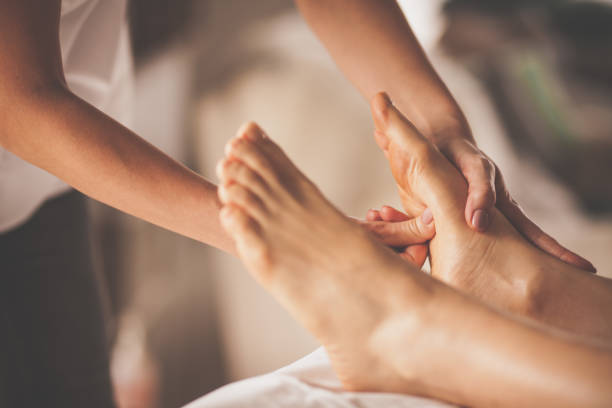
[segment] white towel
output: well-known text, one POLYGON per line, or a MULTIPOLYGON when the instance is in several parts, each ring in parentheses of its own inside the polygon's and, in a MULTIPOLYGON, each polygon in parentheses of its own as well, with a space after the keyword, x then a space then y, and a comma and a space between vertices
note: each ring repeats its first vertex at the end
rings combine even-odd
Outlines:
POLYGON ((247 407, 270 408, 381 408, 446 408, 452 405, 433 400, 400 394, 347 392, 342 389, 340 382, 332 370, 328 356, 323 348, 319 348, 314 352, 290 365, 268 374, 241 381, 227 385, 189 404, 185 408, 222 408, 247 407))

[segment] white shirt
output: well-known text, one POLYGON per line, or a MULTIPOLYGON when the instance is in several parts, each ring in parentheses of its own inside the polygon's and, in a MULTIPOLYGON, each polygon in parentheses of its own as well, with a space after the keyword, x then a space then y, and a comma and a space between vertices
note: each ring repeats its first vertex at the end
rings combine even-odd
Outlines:
MULTIPOLYGON (((63 0, 62 5, 60 25, 60 42, 65 75, 69 87, 76 95, 125 125, 129 125, 132 84, 132 63, 126 17, 126 0, 63 0)), ((22 160, 4 149, 0 148, 0 232, 9 230, 25 222, 44 201, 68 190, 69 186, 50 174, 22 160)))

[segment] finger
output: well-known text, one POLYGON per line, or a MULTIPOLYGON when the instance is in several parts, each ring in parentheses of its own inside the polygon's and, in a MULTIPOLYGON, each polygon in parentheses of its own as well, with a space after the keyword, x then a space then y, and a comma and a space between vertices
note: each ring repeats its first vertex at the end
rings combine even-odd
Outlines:
MULTIPOLYGON (((380 212, 383 220, 389 222, 397 222, 406 221, 411 219, 411 217, 404 213, 399 211, 392 207, 388 206, 383 206, 380 212)), ((421 213, 420 220, 423 225, 430 225, 433 221, 433 215, 432 211, 428 207, 421 213)))
POLYGON ((484 232, 490 224, 491 218, 490 216, 496 200, 495 182, 496 170, 495 166, 491 161, 479 154, 474 154, 467 160, 467 164, 463 164, 460 168, 468 183, 468 197, 465 212, 466 221, 475 231, 484 232))
POLYGON ((527 217, 517 203, 504 193, 505 198, 500 200, 498 207, 516 229, 534 245, 543 251, 559 259, 564 262, 589 272, 596 273, 596 269, 592 263, 562 246, 553 238, 547 234, 527 217))
POLYGON ((433 238, 435 234, 435 228, 433 220, 427 225, 423 220, 421 216, 407 221, 395 222, 377 221, 364 223, 363 225, 384 243, 389 246, 404 247, 409 245, 423 243, 433 238))
POLYGON ((467 224, 476 231, 483 232, 487 229, 491 221, 491 213, 496 201, 496 187, 495 182, 498 171, 494 163, 473 144, 466 139, 456 138, 440 147, 441 152, 458 168, 468 183, 468 197, 465 209, 465 216, 467 224))
POLYGON ((382 150, 388 150, 389 144, 393 143, 403 147, 404 151, 418 150, 430 147, 430 145, 411 122, 395 107, 386 93, 382 92, 374 96, 371 102, 371 110, 377 131, 375 135, 377 143, 382 150))
POLYGON ((382 220, 390 222, 395 222, 406 221, 410 219, 410 217, 404 213, 390 206, 382 206, 380 213, 382 220))
POLYGON ((428 249, 427 245, 418 244, 416 245, 412 245, 407 247, 404 251, 399 254, 403 259, 415 265, 420 269, 422 268, 427 258, 428 254, 428 249))
POLYGON ((366 221, 372 222, 375 221, 384 221, 382 217, 381 216, 380 211, 373 209, 369 209, 366 215, 366 221))
POLYGON ((491 211, 495 204, 496 199, 495 190, 491 187, 494 185, 487 180, 491 175, 487 174, 488 169, 481 169, 480 172, 473 176, 467 176, 468 186, 468 197, 465 212, 466 222, 475 230, 481 232, 486 231, 490 224, 491 219, 490 215, 491 211))
POLYGON ((386 154, 388 153, 389 141, 389 140, 386 135, 386 134, 379 130, 375 130, 374 134, 375 140, 381 150, 386 154))

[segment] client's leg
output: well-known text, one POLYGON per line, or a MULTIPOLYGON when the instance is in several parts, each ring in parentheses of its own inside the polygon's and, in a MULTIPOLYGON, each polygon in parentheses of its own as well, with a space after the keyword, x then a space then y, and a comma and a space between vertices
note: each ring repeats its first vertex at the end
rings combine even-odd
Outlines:
POLYGON ((248 125, 228 146, 228 158, 220 163, 218 170, 223 183, 218 192, 224 205, 221 216, 225 228, 234 237, 241 257, 255 277, 324 344, 343 383, 350 389, 407 392, 430 396, 470 406, 527 406, 605 405, 612 398, 607 387, 612 378, 612 359, 606 350, 588 346, 521 323, 495 312, 414 269, 337 211, 288 159, 281 150, 254 125, 248 125))
POLYGON ((371 104, 377 128, 376 138, 389 160, 403 200, 411 208, 428 206, 433 211, 437 234, 430 246, 433 275, 438 278, 486 302, 500 307, 579 334, 612 340, 612 281, 583 272, 540 251, 527 242, 497 210, 492 213, 492 225, 487 233, 478 233, 466 226, 463 211, 467 195, 467 184, 460 174, 428 140, 423 137, 393 106, 384 94, 379 94, 371 104))

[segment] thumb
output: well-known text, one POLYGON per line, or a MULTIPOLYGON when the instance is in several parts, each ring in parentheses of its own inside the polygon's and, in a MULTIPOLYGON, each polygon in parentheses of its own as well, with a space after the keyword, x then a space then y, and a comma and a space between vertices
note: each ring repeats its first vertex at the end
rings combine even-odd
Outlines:
POLYGON ((375 221, 371 222, 367 222, 363 224, 366 228, 380 239, 384 243, 389 246, 402 247, 426 242, 432 239, 435 234, 435 228, 433 220, 430 214, 426 214, 428 210, 422 216, 399 222, 375 221))

